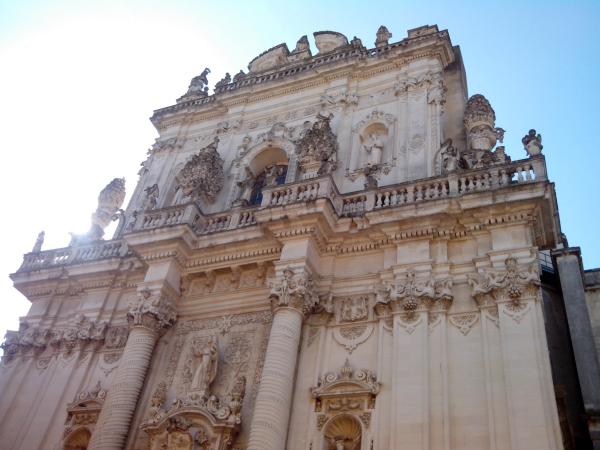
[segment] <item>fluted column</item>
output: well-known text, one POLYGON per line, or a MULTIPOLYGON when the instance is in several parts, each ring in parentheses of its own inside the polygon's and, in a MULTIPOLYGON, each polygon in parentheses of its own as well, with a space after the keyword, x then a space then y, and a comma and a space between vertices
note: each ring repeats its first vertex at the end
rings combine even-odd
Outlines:
POLYGON ((150 362, 155 344, 161 332, 173 324, 176 317, 174 308, 170 299, 161 292, 153 292, 144 288, 139 294, 138 302, 132 305, 128 313, 128 318, 130 325, 130 332, 114 381, 108 390, 107 397, 94 430, 89 447, 90 450, 120 450, 125 446, 131 422, 150 362))
POLYGON ((318 300, 313 291, 310 277, 304 272, 296 274, 287 267, 274 285, 271 295, 274 312, 274 316, 259 389, 256 400, 247 450, 285 449, 286 444, 298 350, 304 316, 317 304, 318 300))

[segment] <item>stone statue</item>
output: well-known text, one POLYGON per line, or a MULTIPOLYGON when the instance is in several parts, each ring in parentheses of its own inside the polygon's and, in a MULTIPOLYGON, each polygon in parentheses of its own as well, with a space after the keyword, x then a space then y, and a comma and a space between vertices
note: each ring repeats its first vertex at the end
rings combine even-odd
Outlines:
POLYGON ((213 335, 205 345, 198 345, 194 346, 193 351, 194 355, 199 361, 193 376, 190 390, 194 391, 199 391, 201 395, 208 395, 210 385, 216 377, 218 365, 218 350, 217 337, 213 335))
POLYGON ((218 88, 226 85, 230 83, 231 81, 231 76, 227 71, 223 79, 216 83, 215 88, 218 88))
POLYGON ((356 49, 364 49, 361 39, 357 38, 359 37, 354 36, 350 43, 351 46, 356 49))
POLYGON ((36 253, 41 251, 45 236, 45 231, 41 231, 38 235, 35 243, 33 247, 32 252, 36 253))
POLYGON ((265 187, 277 186, 277 178, 283 175, 284 167, 272 165, 266 169, 265 178, 265 187))
POLYGON ((246 75, 244 71, 242 70, 240 70, 233 78, 233 82, 235 83, 243 79, 246 75))
POLYGON ((299 140, 295 141, 299 164, 305 178, 331 173, 337 169, 337 156, 338 146, 337 137, 333 132, 331 128, 331 122, 333 114, 326 115, 318 114, 317 119, 310 128, 306 129, 299 140))
POLYGON ((442 169, 443 173, 449 173, 454 171, 458 169, 458 152, 452 144, 452 139, 447 139, 442 145, 440 151, 441 156, 442 160, 442 169))
POLYGON ((201 74, 197 76, 192 79, 187 92, 186 92, 185 96, 200 95, 206 95, 206 93, 208 81, 207 76, 210 72, 210 68, 205 68, 201 74))
POLYGON ((369 136, 369 140, 368 143, 363 145, 363 147, 368 156, 367 157, 367 166, 376 166, 380 164, 382 158, 384 145, 380 135, 372 132, 369 136))
POLYGON ((536 129, 532 129, 521 139, 528 156, 533 156, 541 154, 543 147, 541 143, 542 142, 542 138, 541 134, 536 134, 536 129))
POLYGON ((245 176, 243 180, 236 182, 239 189, 239 194, 236 204, 246 205, 250 199, 255 180, 254 181, 254 176, 250 168, 246 166, 245 169, 245 176))
POLYGON ((159 194, 159 188, 157 183, 145 189, 146 196, 144 208, 146 210, 152 210, 156 208, 159 194))

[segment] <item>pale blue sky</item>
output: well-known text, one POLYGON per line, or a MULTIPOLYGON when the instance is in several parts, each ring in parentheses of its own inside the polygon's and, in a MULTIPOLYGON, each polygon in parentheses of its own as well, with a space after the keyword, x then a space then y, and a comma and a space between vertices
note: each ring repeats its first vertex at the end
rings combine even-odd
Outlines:
POLYGON ((505 144, 512 159, 525 157, 520 140, 530 127, 542 133, 550 179, 556 183, 562 225, 571 245, 581 246, 586 268, 600 267, 600 244, 596 234, 600 217, 598 174, 600 153, 595 147, 600 97, 598 85, 600 42, 598 35, 600 1, 413 2, 237 1, 66 1, 0 0, 0 129, 2 133, 3 176, 0 180, 4 203, 1 239, 3 254, 0 260, 0 334, 18 324, 17 317, 26 313, 28 304, 5 276, 19 267, 22 255, 31 248, 40 229, 47 230, 46 248, 66 246, 69 231, 85 232, 100 189, 115 176, 126 176, 128 193, 133 192, 138 166, 157 134, 148 120, 153 110, 168 105, 185 92, 191 78, 209 65, 211 86, 227 72, 236 73, 261 51, 285 41, 291 49, 300 36, 322 30, 333 30, 361 38, 366 46, 372 46, 377 28, 384 23, 393 34, 393 41, 403 39, 408 29, 429 23, 449 30, 453 44, 461 46, 470 93, 484 93, 496 111, 497 125, 507 130, 505 144))

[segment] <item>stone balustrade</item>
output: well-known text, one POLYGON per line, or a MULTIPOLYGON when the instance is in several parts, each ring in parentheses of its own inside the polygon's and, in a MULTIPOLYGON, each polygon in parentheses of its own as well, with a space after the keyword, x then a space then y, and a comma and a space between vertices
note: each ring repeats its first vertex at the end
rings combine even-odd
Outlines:
MULTIPOLYGON (((329 199, 338 216, 358 216, 375 210, 499 189, 515 185, 547 180, 545 161, 543 155, 530 158, 492 167, 455 172, 441 176, 341 195, 330 175, 272 187, 264 189, 260 207, 232 209, 225 213, 204 215, 194 203, 179 205, 145 212, 127 233, 186 224, 196 233, 202 235, 236 229, 256 224, 255 211, 259 209, 281 207, 319 199, 329 199)), ((103 241, 77 246, 26 254, 18 272, 27 272, 54 267, 123 256, 128 252, 124 240, 103 241)))
POLYGON ((115 241, 101 241, 80 246, 76 246, 33 253, 29 253, 25 255, 21 266, 17 272, 27 272, 61 266, 124 256, 128 250, 126 243, 120 239, 115 241))

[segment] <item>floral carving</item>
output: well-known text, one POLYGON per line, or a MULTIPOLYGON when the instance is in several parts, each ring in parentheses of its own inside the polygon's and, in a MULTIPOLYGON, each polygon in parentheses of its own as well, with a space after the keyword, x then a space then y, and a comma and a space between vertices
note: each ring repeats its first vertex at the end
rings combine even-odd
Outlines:
POLYGON ((182 189, 183 195, 191 197, 194 201, 202 198, 212 203, 223 187, 224 183, 224 173, 223 162, 217 150, 219 138, 215 137, 214 141, 192 157, 185 165, 177 176, 178 188, 182 189))
POLYGON ((338 144, 336 135, 332 131, 330 124, 333 115, 325 116, 319 114, 311 128, 307 130, 301 138, 295 142, 298 160, 304 174, 304 178, 331 173, 337 168, 337 160, 338 144))

